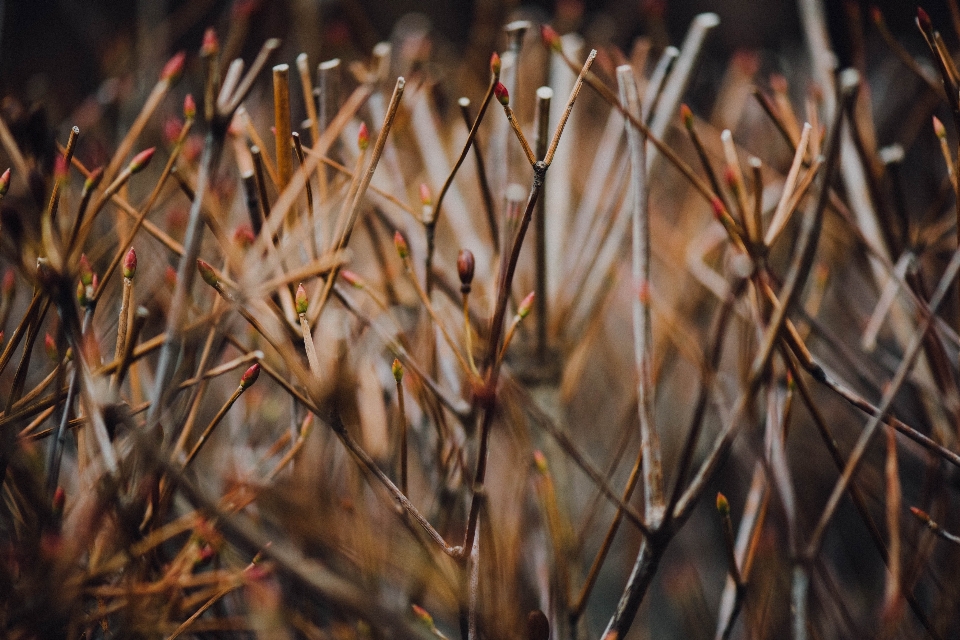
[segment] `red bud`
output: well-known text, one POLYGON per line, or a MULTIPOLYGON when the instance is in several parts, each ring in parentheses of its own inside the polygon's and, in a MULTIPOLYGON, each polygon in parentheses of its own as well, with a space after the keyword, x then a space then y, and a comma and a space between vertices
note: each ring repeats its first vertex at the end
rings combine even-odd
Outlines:
POLYGON ((259 376, 261 367, 259 363, 256 363, 247 369, 241 378, 240 382, 240 386, 242 389, 246 389, 253 385, 257 380, 259 376))
POLYGON ((497 99, 501 104, 505 106, 509 105, 509 95, 508 91, 505 86, 498 81, 494 89, 494 93, 497 99))
POLYGON ((553 51, 560 52, 562 49, 562 43, 559 34, 550 26, 545 24, 541 26, 541 37, 544 44, 553 51))
POLYGON ((357 143, 360 150, 364 151, 368 148, 369 144, 369 132, 366 123, 361 123, 360 128, 358 134, 358 139, 357 143))
POLYGON ((918 24, 923 31, 928 34, 933 31, 933 27, 932 22, 928 14, 922 7, 917 7, 917 16, 918 24))
POLYGON ((48 333, 46 333, 44 339, 44 345, 45 351, 47 355, 51 360, 56 361, 58 360, 58 356, 56 344, 54 338, 48 333))
POLYGON ((714 214, 717 219, 720 219, 723 215, 725 211, 725 208, 722 201, 717 197, 713 197, 711 204, 714 214))
POLYGON ((475 266, 475 261, 473 253, 466 249, 461 249, 458 255, 457 262, 457 268, 459 277, 462 285, 469 286, 472 282, 474 276, 475 266))
POLYGON ((549 469, 546 458, 542 451, 536 449, 533 453, 534 464, 538 472, 543 475, 547 474, 549 469))

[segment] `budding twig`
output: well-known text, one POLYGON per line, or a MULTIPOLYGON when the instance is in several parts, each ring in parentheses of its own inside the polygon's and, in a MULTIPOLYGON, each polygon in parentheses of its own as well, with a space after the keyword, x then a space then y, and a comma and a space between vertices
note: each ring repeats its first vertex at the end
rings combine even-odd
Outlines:
POLYGON ((183 470, 188 467, 226 413, 243 393, 247 389, 257 381, 261 368, 259 364, 254 364, 244 373, 237 388, 230 397, 223 405, 202 433, 182 464, 183 470))
POLYGON ((735 544, 730 513, 729 503, 723 493, 718 492, 716 499, 716 508, 721 517, 724 543, 724 549, 726 556, 728 565, 728 569, 733 580, 738 589, 744 589, 744 584, 735 555, 735 544))
MULTIPOLYGON (((356 193, 352 201, 345 227, 337 242, 336 249, 346 248, 360 212, 362 202, 384 150, 389 132, 394 121, 406 81, 403 77, 398 77, 395 88, 369 162, 357 188, 356 193)), ((339 269, 334 269, 327 279, 320 297, 314 317, 318 317, 326 303, 336 280, 339 269)))
POLYGON ((399 256, 420 299, 431 318, 440 330, 445 340, 457 359, 467 377, 471 378, 471 369, 461 354, 459 349, 436 312, 425 290, 419 282, 411 260, 407 243, 398 230, 394 236, 394 242, 399 256))
POLYGON ((307 314, 308 302, 306 292, 302 284, 300 284, 296 292, 295 305, 299 320, 306 353, 310 370, 315 378, 320 378, 320 366, 307 314))
MULTIPOLYGON (((495 254, 500 252, 500 239, 498 225, 491 192, 488 180, 482 152, 478 141, 474 140, 472 146, 474 153, 478 180, 482 197, 488 225, 490 232, 495 254)), ((470 100, 463 96, 458 102, 463 119, 468 129, 472 129, 474 121, 470 112, 470 100)))
POLYGON ((126 339, 128 319, 131 311, 130 306, 133 294, 133 279, 135 275, 137 267, 137 258, 135 250, 131 247, 124 260, 122 293, 121 304, 118 321, 117 338, 114 355, 114 360, 119 360, 124 352, 126 339))
POLYGON ((530 292, 520 303, 503 340, 503 344, 498 357, 498 361, 502 361, 512 340, 516 330, 521 321, 529 314, 535 301, 535 292, 530 292))
POLYGON ((398 359, 394 359, 391 370, 395 380, 398 402, 400 426, 400 491, 405 495, 409 495, 408 488, 407 424, 404 397, 404 391, 402 385, 402 380, 404 371, 402 365, 398 359))
POLYGON ((295 150, 301 171, 304 175, 305 193, 307 202, 309 246, 314 258, 319 254, 319 249, 317 245, 314 217, 314 203, 312 189, 309 176, 305 170, 305 157, 301 140, 299 133, 293 131, 292 136, 295 150))
POLYGON ((939 537, 956 545, 960 545, 960 536, 955 535, 945 530, 925 512, 916 507, 910 507, 911 513, 929 529, 939 537))
MULTIPOLYGON (((654 421, 652 363, 652 325, 650 309, 650 264, 649 195, 647 180, 646 141, 639 130, 631 126, 628 121, 626 125, 629 152, 632 207, 632 266, 635 295, 633 306, 634 343, 638 409, 643 457, 645 502, 645 520, 650 527, 658 527, 664 516, 663 484, 659 436, 654 421)), ((638 93, 632 69, 629 65, 622 65, 616 69, 621 101, 635 118, 639 118, 641 113, 638 93)))

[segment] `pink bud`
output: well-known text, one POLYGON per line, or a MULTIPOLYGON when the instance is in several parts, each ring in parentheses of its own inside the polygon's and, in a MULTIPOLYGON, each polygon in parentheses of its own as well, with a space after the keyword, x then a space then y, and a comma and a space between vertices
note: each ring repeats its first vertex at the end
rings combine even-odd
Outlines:
POLYGON ((215 55, 219 50, 219 41, 215 30, 211 27, 205 30, 203 38, 200 55, 204 57, 215 55))
POLYGON ((192 94, 187 94, 184 99, 183 110, 184 117, 189 120, 195 118, 196 114, 196 104, 192 94))
POLYGON ((160 78, 167 81, 173 82, 180 76, 183 70, 185 61, 185 52, 181 51, 176 54, 167 62, 162 71, 160 78))
POLYGON ((523 299, 518 307, 517 314, 521 319, 526 317, 532 309, 535 297, 535 292, 531 292, 523 299))
POLYGON ((360 128, 358 134, 358 139, 357 143, 360 150, 363 151, 367 149, 369 145, 369 132, 366 123, 361 123, 360 128))
POLYGON ((541 26, 541 37, 544 44, 553 51, 560 52, 562 49, 562 43, 559 34, 550 26, 545 24, 541 26))
POLYGON ((124 279, 132 279, 135 275, 137 267, 137 256, 134 248, 132 246, 125 256, 123 261, 122 272, 124 279))
POLYGON ((364 282, 362 278, 357 274, 351 271, 345 269, 340 272, 340 276, 349 284, 355 288, 362 289, 364 286, 364 282))
POLYGON ((80 282, 85 286, 92 284, 93 272, 89 260, 85 254, 82 254, 79 261, 79 274, 80 282))
POLYGON ((306 313, 308 308, 308 301, 306 291, 301 283, 297 288, 295 300, 295 307, 298 315, 302 315, 306 313))
POLYGON ((197 267, 202 279, 210 286, 215 288, 219 288, 219 279, 213 267, 208 263, 201 259, 197 259, 197 267))
POLYGON ((430 190, 426 183, 421 183, 419 188, 419 192, 421 203, 425 206, 429 206, 432 202, 432 198, 430 190))
POLYGON ((11 173, 11 169, 7 168, 0 177, 0 197, 4 196, 7 192, 9 188, 11 173))
POLYGON ((54 338, 48 333, 46 333, 44 339, 44 345, 45 351, 47 355, 51 360, 56 361, 58 360, 58 356, 56 344, 54 338))
POLYGON ((396 230, 394 237, 394 243, 397 251, 400 258, 405 260, 409 255, 409 247, 406 241, 400 232, 396 230))
POLYGON ((164 123, 163 128, 164 139, 169 144, 175 143, 178 139, 183 129, 183 125, 179 119, 175 117, 168 117, 164 123))
POLYGON ((935 116, 933 116, 933 125, 935 133, 937 137, 942 139, 946 137, 946 131, 944 126, 942 122, 935 116))
POLYGON ((240 385, 241 389, 246 389, 253 385, 257 380, 259 376, 261 368, 260 363, 256 363, 247 369, 241 378, 240 385))
POLYGON ((542 451, 538 450, 533 451, 534 464, 536 468, 537 468, 538 472, 545 476, 548 472, 548 466, 546 458, 542 451))
POLYGON ((64 180, 68 177, 69 171, 69 166, 65 157, 58 154, 55 161, 54 172, 55 180, 60 181, 64 180))
POLYGON ((102 167, 98 167, 91 172, 89 176, 85 181, 83 189, 83 195, 87 195, 98 187, 102 179, 104 171, 102 167))
POLYGON ((242 224, 237 227, 233 235, 233 240, 243 248, 249 248, 255 241, 255 235, 252 228, 249 224, 242 224))
POLYGON ((133 159, 128 166, 129 171, 134 174, 144 169, 150 162, 154 154, 156 149, 155 147, 151 147, 137 154, 133 159))
POLYGON ((491 72, 495 78, 499 78, 501 71, 502 65, 500 57, 496 52, 493 52, 490 59, 490 66, 491 72))

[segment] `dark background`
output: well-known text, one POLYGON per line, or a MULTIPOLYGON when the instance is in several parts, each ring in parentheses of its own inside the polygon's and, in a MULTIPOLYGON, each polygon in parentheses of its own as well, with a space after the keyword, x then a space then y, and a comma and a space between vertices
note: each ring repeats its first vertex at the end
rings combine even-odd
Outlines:
MULTIPOLYGON (((464 51, 470 44, 487 49, 501 45, 494 32, 472 28, 482 19, 495 18, 506 21, 517 9, 557 24, 561 31, 578 30, 593 40, 605 41, 627 49, 633 38, 643 33, 663 42, 680 43, 692 17, 702 11, 716 11, 722 20, 709 52, 725 60, 737 48, 781 53, 795 48, 802 40, 795 2, 748 0, 672 2, 665 0, 568 0, 519 3, 501 0, 450 1, 392 0, 270 1, 181 0, 132 2, 127 0, 0 0, 0 93, 30 104, 42 98, 55 123, 72 111, 107 79, 158 66, 172 53, 183 48, 194 55, 205 27, 213 25, 226 32, 232 9, 254 11, 246 46, 250 50, 265 38, 278 35, 316 60, 339 56, 349 59, 363 54, 376 42, 386 38, 403 14, 416 11, 428 15, 438 36, 455 51, 464 51), (141 45, 142 26, 159 24, 169 27, 165 51, 150 50, 141 45), (290 25, 300 26, 291 33, 290 25)), ((859 9, 867 34, 871 32, 868 16, 870 2, 826 2, 832 39, 841 63, 848 61, 849 8, 859 9)), ((922 51, 922 43, 913 22, 916 9, 912 3, 887 0, 877 3, 891 28, 910 51, 922 51)), ((925 6, 936 24, 949 25, 949 14, 943 1, 925 6)), ((943 29, 949 45, 952 36, 943 29)))

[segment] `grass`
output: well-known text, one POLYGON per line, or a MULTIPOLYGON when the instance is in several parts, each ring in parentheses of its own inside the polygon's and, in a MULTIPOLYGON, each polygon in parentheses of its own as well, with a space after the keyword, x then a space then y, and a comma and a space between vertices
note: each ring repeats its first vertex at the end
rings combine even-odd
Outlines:
POLYGON ((129 125, 99 157, 100 134, 66 121, 45 163, 14 118, 1 119, 0 246, 0 400, 0 619, 7 637, 524 638, 729 637, 954 637, 958 631, 952 582, 960 557, 956 508, 960 300, 957 69, 946 37, 921 9, 916 23, 939 78, 897 41, 877 11, 848 25, 857 60, 885 60, 831 75, 816 2, 799 1, 816 89, 803 76, 764 78, 746 54, 732 59, 713 96, 691 94, 715 14, 698 15, 679 50, 642 37, 628 54, 608 45, 582 51, 548 25, 512 21, 480 74, 465 60, 454 78, 421 31, 347 59, 320 61, 270 38, 243 63, 253 7, 239 12, 222 45, 213 28, 154 74, 131 71, 148 90, 128 98, 129 125), (876 77, 914 84, 925 99, 904 115, 896 84, 866 83, 876 77), (447 110, 451 90, 468 94, 447 110), (713 113, 690 110, 714 98, 713 113))

